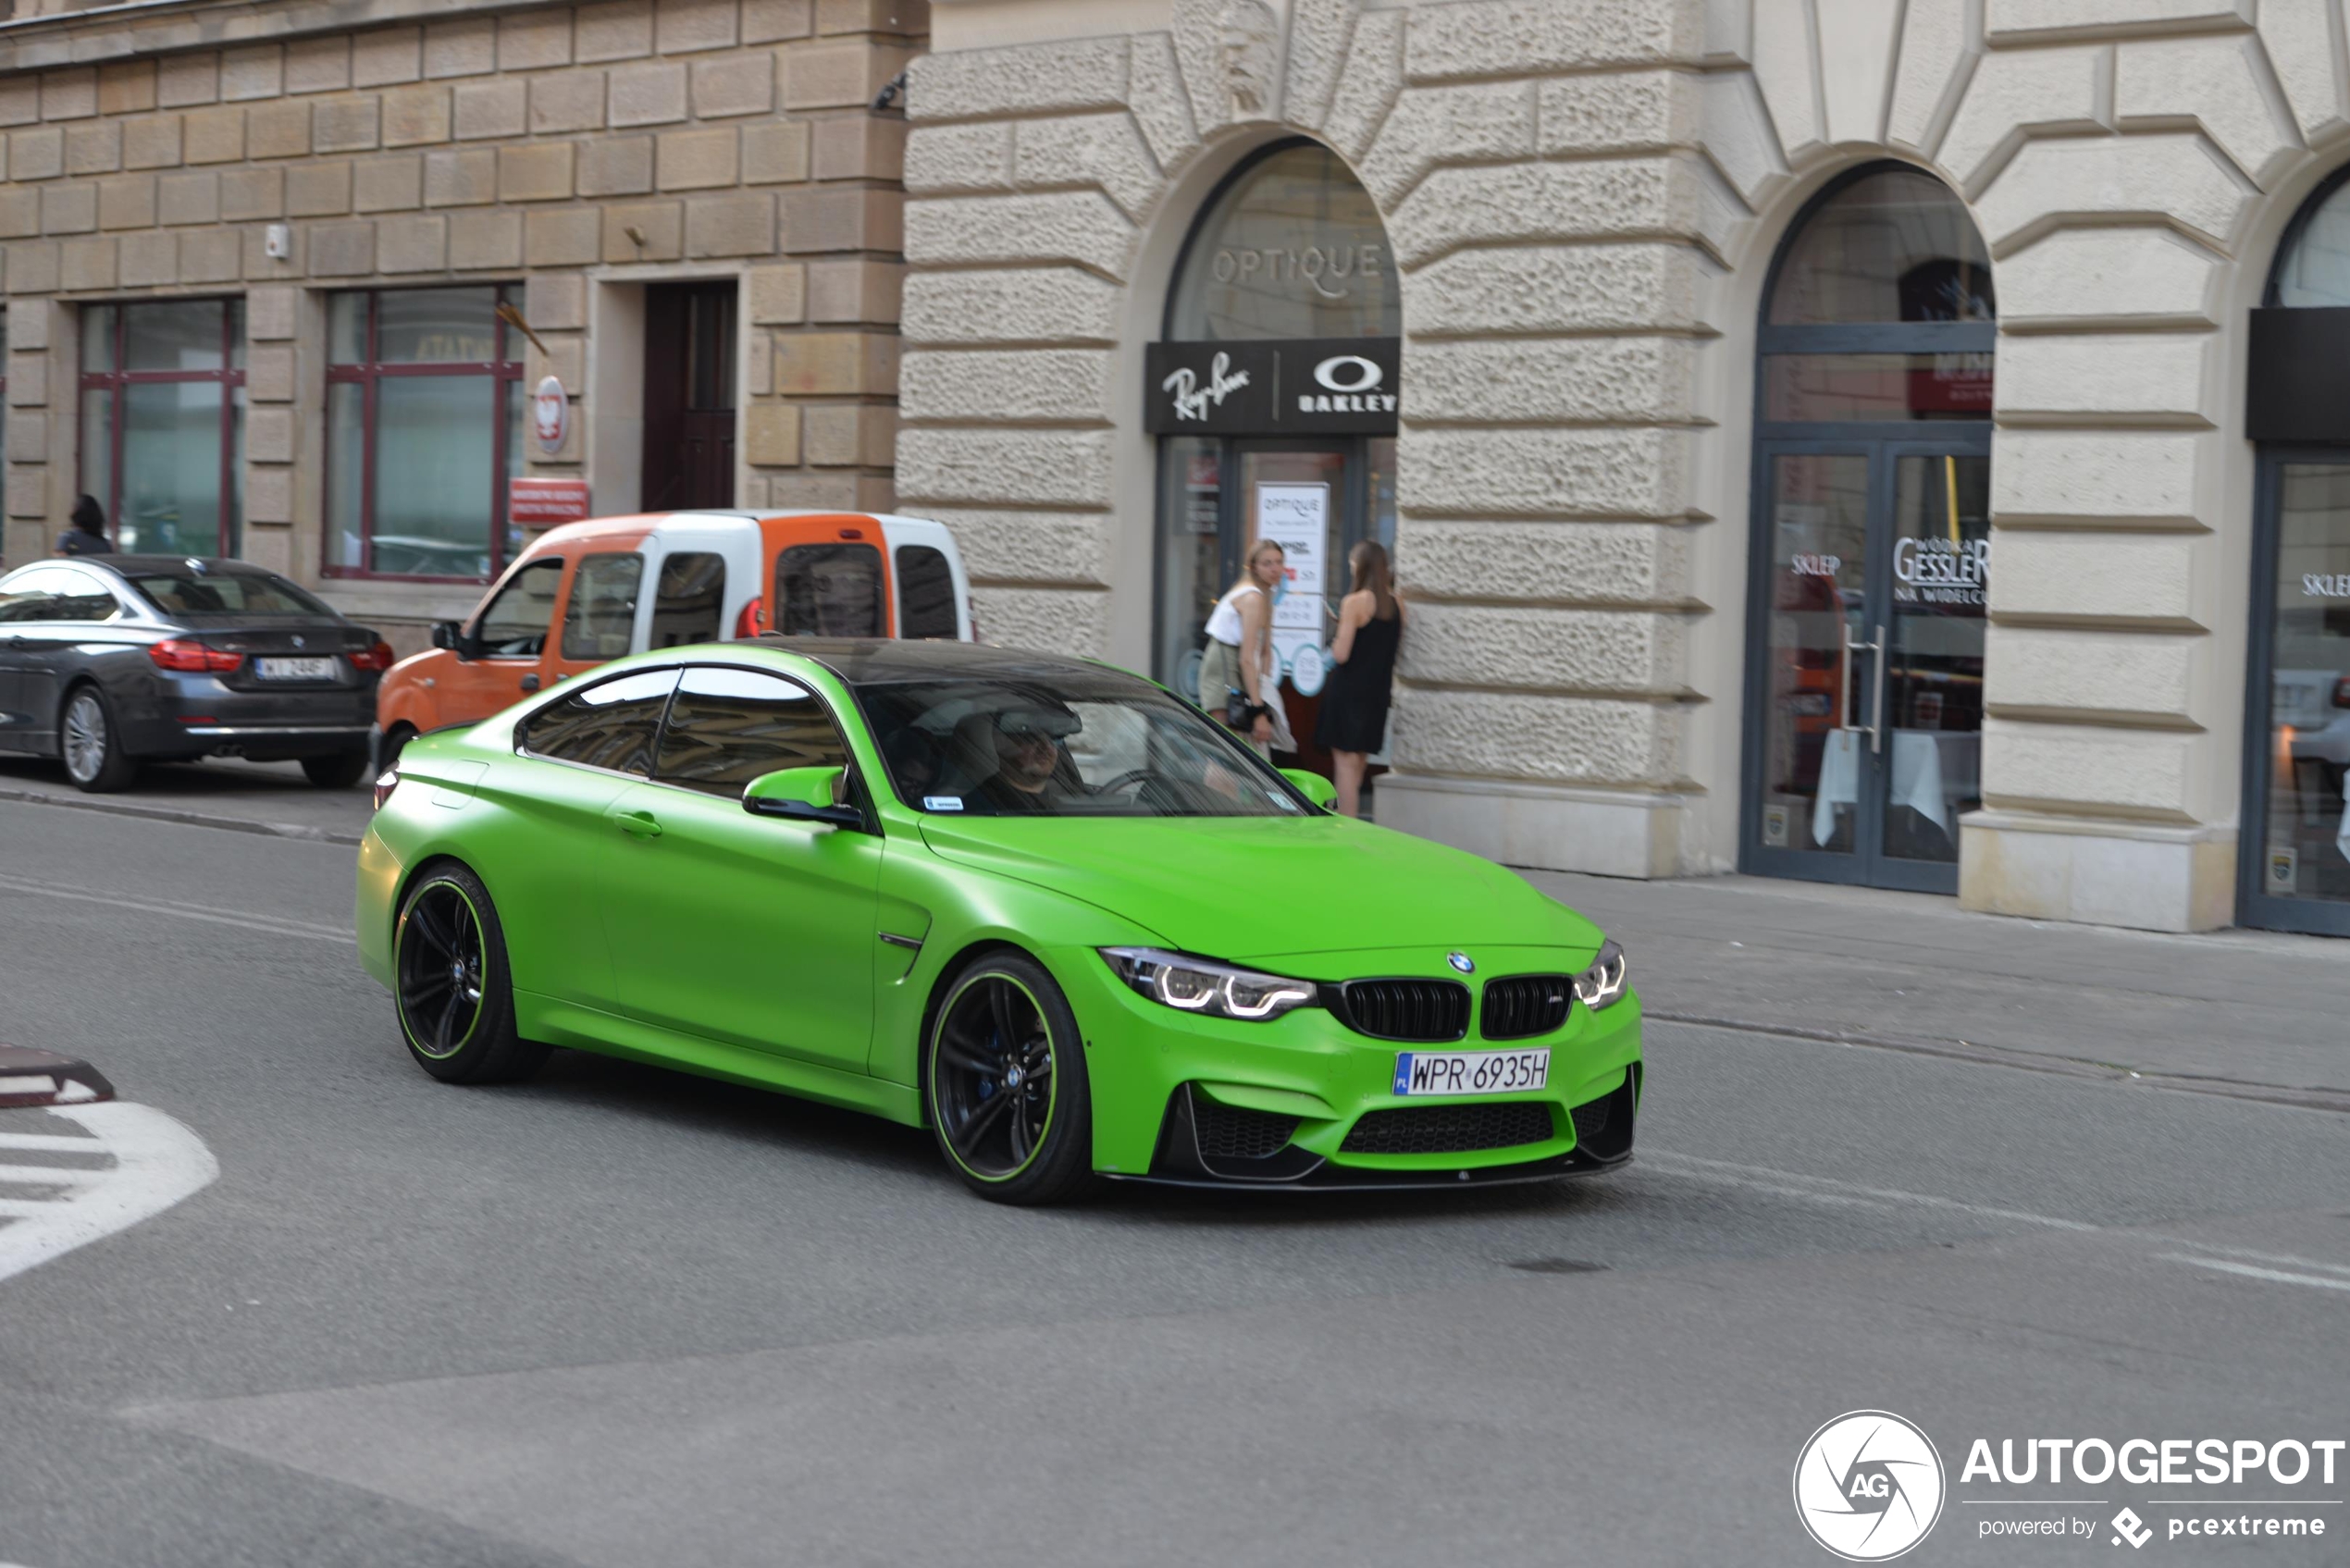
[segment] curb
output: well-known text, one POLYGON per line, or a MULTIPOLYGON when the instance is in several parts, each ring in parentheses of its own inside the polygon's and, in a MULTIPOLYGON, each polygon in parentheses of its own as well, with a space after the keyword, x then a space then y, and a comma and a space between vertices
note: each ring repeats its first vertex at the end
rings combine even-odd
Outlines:
POLYGON ((1644 1020, 1881 1050, 2140 1087, 2168 1090, 2350 1115, 2350 1091, 2316 1086, 2292 1086, 2131 1068, 2125 1065, 1964 1042, 1908 1039, 1773 1024, 1719 1017, 1644 1009, 1644 1020))
POLYGON ((270 822, 116 800, 63 796, 50 793, 0 786, 0 801, 37 804, 282 838, 357 846, 364 835, 303 824, 270 822))

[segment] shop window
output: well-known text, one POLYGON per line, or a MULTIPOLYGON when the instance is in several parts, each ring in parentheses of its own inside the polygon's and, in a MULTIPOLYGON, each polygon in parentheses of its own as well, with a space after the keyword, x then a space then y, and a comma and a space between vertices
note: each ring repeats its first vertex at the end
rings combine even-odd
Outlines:
POLYGON ((499 305, 518 300, 518 286, 346 292, 329 299, 326 509, 328 574, 483 580, 493 577, 522 543, 508 518, 509 480, 522 473, 524 402, 519 337, 498 317, 499 305))
POLYGON ((1963 816, 1979 808, 1991 535, 1990 455, 1997 325, 1988 253, 1963 204, 1940 181, 1903 165, 1860 168, 1829 187, 1800 218, 1775 265, 1761 324, 1741 864, 1750 872, 1945 893, 1956 891, 1963 816))
POLYGON ((1198 691, 1207 619, 1259 539, 1282 544, 1288 577, 1274 594, 1271 656, 1301 762, 1327 771, 1329 759, 1309 742, 1330 660, 1327 647, 1353 546, 1367 538, 1393 546, 1401 297, 1391 248, 1376 202, 1335 153, 1312 142, 1273 143, 1239 166, 1203 205, 1176 267, 1155 364, 1145 366, 1145 418, 1160 440, 1153 671, 1181 693, 1219 709, 1223 694, 1198 691))
POLYGON ((2244 837, 2239 852, 2239 908, 2245 924, 2350 936, 2350 414, 2344 414, 2344 344, 2350 344, 2350 168, 2322 186, 2288 227, 2250 334, 2247 434, 2259 444, 2245 758, 2244 837))
POLYGON ((89 305, 81 315, 80 488, 103 505, 118 551, 233 557, 241 551, 245 356, 242 301, 213 299, 89 305))
POLYGON ((1371 197, 1335 154, 1315 143, 1295 143, 1280 148, 1249 166, 1213 199, 1188 241, 1170 299, 1167 336, 1171 340, 1398 337, 1402 328, 1397 278, 1382 222, 1371 197))

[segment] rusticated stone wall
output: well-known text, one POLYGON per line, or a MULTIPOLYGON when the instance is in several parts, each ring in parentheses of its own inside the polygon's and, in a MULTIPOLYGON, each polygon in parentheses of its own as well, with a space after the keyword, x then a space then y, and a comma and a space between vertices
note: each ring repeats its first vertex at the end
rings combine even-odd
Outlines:
MULTIPOLYGON (((509 8, 374 0, 328 11, 275 4, 166 7, 138 22, 68 12, 0 43, 0 261, 8 302, 7 560, 42 555, 76 494, 75 319, 83 302, 241 293, 248 303, 247 555, 314 581, 321 557, 322 300, 332 290, 454 281, 525 281, 527 316, 548 352, 526 351, 529 381, 553 371, 580 400, 566 448, 533 472, 596 476, 593 397, 633 394, 596 385, 593 332, 641 329, 599 320, 596 282, 740 278, 742 329, 737 499, 742 505, 884 507, 892 497, 904 120, 871 103, 921 45, 925 0, 620 0, 509 8), (269 257, 265 237, 285 224, 289 253, 269 257)), ((457 612, 474 593, 349 583, 334 592, 377 617, 457 612)))
POLYGON ((959 528, 992 634, 1143 661, 1152 609, 1151 443, 1139 433, 1140 347, 1156 336, 1173 251, 1218 173, 1274 136, 1313 135, 1350 161, 1381 209, 1401 270, 1405 332, 1398 562, 1416 615, 1403 666, 1381 819, 1525 863, 1639 875, 1726 870, 1736 858, 1755 332, 1763 274, 1801 204, 1843 168, 1890 156, 1937 173, 1969 204, 1993 253, 2000 314, 1984 810, 1966 820, 1961 898, 1989 909, 2183 930, 2232 915, 2252 498, 2238 341, 2285 220, 2350 144, 2338 6, 2306 1, 2187 0, 1477 0, 1367 10, 1347 0, 1289 0, 1265 59, 1233 1, 1174 0, 1169 22, 1137 31, 1128 8, 941 13, 932 53, 912 72, 900 495, 959 528))

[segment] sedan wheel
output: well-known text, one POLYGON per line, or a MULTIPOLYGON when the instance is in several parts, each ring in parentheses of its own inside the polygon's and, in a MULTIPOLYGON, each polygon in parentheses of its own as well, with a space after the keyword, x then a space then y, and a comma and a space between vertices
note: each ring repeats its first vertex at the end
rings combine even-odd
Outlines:
POLYGON ((487 890, 468 870, 451 865, 421 880, 406 898, 394 935, 396 1004, 403 1037, 415 1061, 436 1078, 453 1082, 488 1082, 527 1077, 544 1062, 549 1047, 518 1037, 501 924, 487 890))
POLYGON ((1087 1184, 1091 1172, 1090 1105, 1079 1030, 1059 989, 1041 967, 1023 957, 1006 955, 983 959, 959 976, 934 1019, 927 1084, 934 1125, 942 1151, 965 1181, 984 1195, 1006 1202, 1037 1204, 1064 1200, 1087 1184))
POLYGON ((68 703, 60 723, 60 753, 69 780, 80 790, 94 793, 117 791, 129 783, 137 766, 122 753, 104 696, 93 686, 78 687, 68 703))

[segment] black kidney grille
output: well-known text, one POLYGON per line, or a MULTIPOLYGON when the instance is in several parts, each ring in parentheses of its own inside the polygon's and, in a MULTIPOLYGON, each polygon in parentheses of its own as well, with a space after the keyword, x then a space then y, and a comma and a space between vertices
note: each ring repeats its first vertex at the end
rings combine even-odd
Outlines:
POLYGON ((1210 1159, 1260 1159, 1271 1156, 1288 1144, 1299 1123, 1298 1117, 1224 1105, 1195 1091, 1191 1100, 1198 1153, 1210 1159))
POLYGON ((1356 1121, 1342 1143, 1342 1152, 1388 1154, 1463 1153, 1547 1142, 1554 1136, 1554 1122, 1547 1103, 1509 1103, 1397 1108, 1369 1112, 1356 1121))
POLYGON ((1429 980, 1367 980, 1348 982, 1340 988, 1347 1023, 1357 1031, 1379 1039, 1416 1042, 1449 1042, 1466 1035, 1470 1011, 1470 994, 1467 987, 1456 982, 1429 980))
POLYGON ((1489 1040, 1504 1040, 1528 1037, 1554 1031, 1565 1022, 1573 996, 1571 979, 1562 974, 1496 978, 1484 987, 1480 1033, 1489 1040))
POLYGON ((1610 1120, 1612 1102, 1614 1096, 1611 1094, 1573 1107, 1572 1117, 1578 1144, 1588 1142, 1604 1133, 1610 1120))

